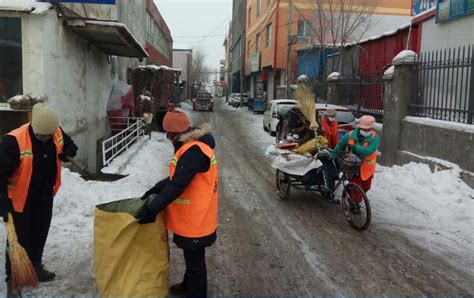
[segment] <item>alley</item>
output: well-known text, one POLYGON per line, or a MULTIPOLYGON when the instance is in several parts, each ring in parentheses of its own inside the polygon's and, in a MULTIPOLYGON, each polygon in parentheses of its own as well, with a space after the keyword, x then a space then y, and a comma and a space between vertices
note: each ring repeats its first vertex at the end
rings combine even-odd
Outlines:
MULTIPOLYGON (((217 244, 208 250, 209 290, 212 295, 325 295, 423 295, 464 294, 473 292, 472 276, 452 266, 442 259, 421 248, 399 233, 387 230, 374 219, 370 229, 366 232, 360 233, 351 229, 345 220, 340 206, 335 206, 318 199, 314 194, 294 193, 288 202, 278 198, 275 186, 274 171, 270 166, 271 161, 264 154, 264 148, 274 140, 269 136, 263 139, 259 132, 254 131, 261 122, 261 116, 255 116, 254 122, 245 124, 239 116, 239 112, 230 108, 222 101, 218 99, 215 112, 191 112, 194 125, 209 121, 214 127, 220 172, 219 238, 217 244)), ((171 282, 181 279, 181 252, 173 248, 172 261, 180 266, 172 266, 171 282)))

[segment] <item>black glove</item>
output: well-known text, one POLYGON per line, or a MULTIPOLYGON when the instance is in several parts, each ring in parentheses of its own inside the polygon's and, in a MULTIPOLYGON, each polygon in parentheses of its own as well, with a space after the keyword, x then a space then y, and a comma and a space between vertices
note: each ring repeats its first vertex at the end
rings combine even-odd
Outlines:
POLYGON ((138 220, 139 218, 138 223, 141 224, 147 224, 155 222, 157 214, 148 208, 149 207, 145 204, 142 208, 138 213, 136 217, 138 220))
POLYGON ((3 221, 6 222, 8 221, 8 213, 10 213, 14 211, 11 199, 5 194, 0 194, 0 217, 3 217, 3 221))
POLYGON ((62 152, 58 154, 58 158, 63 162, 69 162, 68 158, 70 157, 69 155, 63 152, 62 152))
POLYGON ((145 200, 146 198, 152 194, 156 194, 156 191, 154 187, 145 192, 141 198, 141 200, 145 200))

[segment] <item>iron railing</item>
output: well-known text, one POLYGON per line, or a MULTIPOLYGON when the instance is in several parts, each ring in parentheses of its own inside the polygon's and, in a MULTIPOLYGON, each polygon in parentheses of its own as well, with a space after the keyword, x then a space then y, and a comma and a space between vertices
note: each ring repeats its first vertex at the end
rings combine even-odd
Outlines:
POLYGON ((102 158, 104 166, 107 166, 113 159, 129 149, 129 147, 137 141, 139 137, 145 135, 147 125, 143 118, 129 117, 108 117, 108 125, 113 134, 114 135, 102 141, 102 158))
POLYGON ((340 81, 337 85, 342 99, 342 104, 352 111, 355 117, 359 118, 363 115, 371 115, 375 117, 378 122, 383 122, 384 104, 383 106, 384 90, 384 86, 383 81, 380 76, 374 76, 370 79, 358 80, 357 79, 340 81))
POLYGON ((409 105, 411 115, 461 123, 473 124, 474 102, 474 46, 464 46, 460 47, 421 53, 417 63, 418 77, 418 82, 416 104, 409 105))

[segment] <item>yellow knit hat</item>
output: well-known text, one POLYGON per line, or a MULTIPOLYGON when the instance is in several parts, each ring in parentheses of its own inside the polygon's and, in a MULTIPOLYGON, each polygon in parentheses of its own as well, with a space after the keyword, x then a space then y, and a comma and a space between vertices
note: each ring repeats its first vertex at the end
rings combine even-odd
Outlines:
POLYGON ((42 103, 38 103, 33 107, 32 114, 32 119, 31 123, 34 134, 47 135, 51 135, 55 133, 59 126, 59 120, 57 115, 55 112, 48 108, 42 103))

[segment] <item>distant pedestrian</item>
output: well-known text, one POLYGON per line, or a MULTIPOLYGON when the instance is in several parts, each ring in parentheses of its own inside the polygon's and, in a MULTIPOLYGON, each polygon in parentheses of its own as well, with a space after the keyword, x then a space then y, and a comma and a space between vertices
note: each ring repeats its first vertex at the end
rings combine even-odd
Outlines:
MULTIPOLYGON (((20 245, 24 247, 35 269, 39 282, 46 282, 55 279, 55 273, 46 270, 42 262, 42 257, 52 218, 53 198, 61 186, 61 161, 67 162, 69 157, 74 157, 78 148, 71 139, 59 126, 59 120, 57 115, 43 104, 36 104, 33 109, 31 122, 23 125, 7 134, 0 146, 0 215, 6 223, 8 219, 8 213, 12 214, 14 224, 20 245)), ((7 297, 20 295, 19 291, 12 288, 11 281, 11 266, 7 250, 6 266, 7 297)))
POLYGON ((217 163, 214 152, 215 142, 210 132, 212 127, 207 123, 197 128, 191 128, 189 119, 184 112, 167 112, 163 122, 163 126, 175 149, 175 154, 169 165, 169 177, 161 181, 143 195, 143 199, 152 194, 157 194, 156 198, 142 209, 138 215, 139 223, 144 224, 154 222, 158 213, 166 209, 166 226, 168 230, 173 232, 173 240, 176 245, 183 250, 186 267, 183 281, 170 287, 170 293, 174 295, 199 296, 207 296, 207 272, 205 258, 205 248, 212 245, 216 241, 218 188, 218 174, 217 163))

